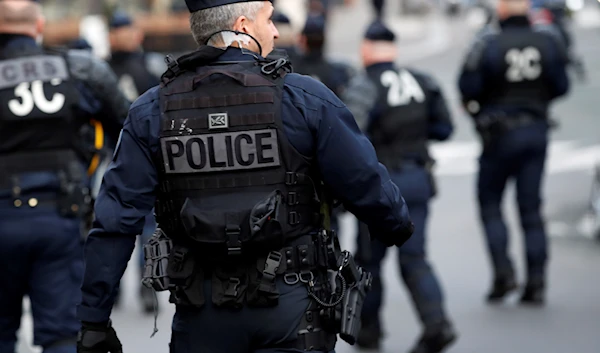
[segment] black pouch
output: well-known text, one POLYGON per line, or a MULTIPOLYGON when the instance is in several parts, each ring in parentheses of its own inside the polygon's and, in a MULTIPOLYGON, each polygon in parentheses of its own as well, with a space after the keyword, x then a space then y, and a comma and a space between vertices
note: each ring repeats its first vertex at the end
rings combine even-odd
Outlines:
POLYGON ((212 271, 212 301, 215 306, 239 309, 243 306, 246 290, 248 286, 247 269, 237 267, 229 268, 223 266, 219 266, 212 271))
POLYGON ((266 259, 262 258, 258 260, 256 269, 251 269, 250 278, 250 283, 248 287, 247 302, 248 306, 257 307, 273 307, 277 305, 280 294, 276 285, 276 277, 282 258, 282 254, 276 251, 271 251, 266 259))
POLYGON ((194 255, 190 253, 188 249, 184 247, 175 245, 172 250, 168 260, 167 274, 170 280, 172 286, 170 302, 179 305, 188 305, 196 307, 202 307, 205 302, 203 291, 203 286, 204 272, 196 266, 196 261, 194 255))
POLYGON ((218 211, 205 211, 195 205, 193 201, 188 198, 184 203, 180 212, 180 218, 186 234, 191 240, 209 246, 212 244, 223 244, 225 241, 225 221, 222 216, 223 213, 218 211))
POLYGON ((180 212, 180 218, 187 237, 198 245, 198 250, 203 260, 214 260, 221 263, 229 255, 239 255, 242 250, 242 243, 249 238, 248 219, 249 211, 211 211, 203 210, 194 204, 192 200, 187 198, 180 212))
POLYGON ((250 212, 249 219, 249 226, 251 234, 249 241, 249 245, 254 249, 260 250, 269 249, 281 249, 284 245, 284 240, 283 231, 281 223, 280 211, 282 199, 281 191, 276 190, 267 197, 256 204, 250 212))

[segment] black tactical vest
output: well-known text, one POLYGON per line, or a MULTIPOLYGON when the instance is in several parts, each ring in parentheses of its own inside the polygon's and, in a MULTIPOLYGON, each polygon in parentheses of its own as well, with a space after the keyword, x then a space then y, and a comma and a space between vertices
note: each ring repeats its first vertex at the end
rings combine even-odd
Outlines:
POLYGON ((10 170, 10 174, 61 169, 70 157, 73 157, 74 143, 77 136, 77 129, 81 126, 74 123, 76 107, 78 103, 78 92, 70 75, 67 61, 64 56, 52 53, 44 53, 37 49, 34 53, 16 58, 2 58, 0 62, 0 166, 3 171, 0 176, 0 184, 3 184, 2 176, 7 177, 10 170))
POLYGON ((492 89, 483 100, 484 104, 490 105, 524 107, 542 116, 547 116, 548 103, 551 96, 544 79, 544 59, 548 54, 550 44, 544 34, 525 30, 512 30, 501 33, 496 39, 499 45, 499 52, 496 58, 499 62, 500 72, 492 77, 493 81, 491 85, 492 89))
POLYGON ((378 87, 378 97, 377 107, 382 115, 369 127, 368 132, 377 153, 379 161, 389 168, 400 168, 403 161, 408 159, 423 163, 428 160, 427 144, 428 132, 428 105, 429 93, 424 90, 421 83, 406 69, 382 69, 370 70, 368 74, 370 78, 378 87))
POLYGON ((251 62, 204 65, 190 65, 174 79, 163 79, 160 96, 162 122, 160 136, 159 177, 160 187, 156 210, 157 221, 173 241, 193 248, 200 259, 213 263, 223 261, 230 262, 242 258, 255 258, 281 248, 296 238, 317 230, 320 220, 319 183, 311 162, 302 156, 291 146, 283 132, 281 103, 283 78, 262 72, 259 62, 251 62))

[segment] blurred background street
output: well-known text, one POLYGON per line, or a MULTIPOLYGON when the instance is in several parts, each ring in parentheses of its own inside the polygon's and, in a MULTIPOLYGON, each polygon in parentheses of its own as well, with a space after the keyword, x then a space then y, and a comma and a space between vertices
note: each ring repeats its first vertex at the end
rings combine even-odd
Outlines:
MULTIPOLYGON (((456 344, 449 349, 448 353, 600 353, 600 242, 594 238, 594 221, 589 212, 590 197, 595 166, 600 160, 600 7, 596 0, 573 2, 572 32, 576 48, 586 65, 587 79, 581 82, 573 73, 571 94, 554 105, 553 115, 560 125, 553 133, 544 187, 545 211, 551 242, 548 300, 544 308, 526 308, 519 306, 514 298, 499 306, 489 306, 484 301, 484 295, 490 285, 491 275, 476 207, 475 182, 480 144, 469 117, 461 106, 456 86, 458 71, 475 32, 483 25, 486 15, 480 8, 466 7, 457 16, 447 16, 437 3, 421 7, 417 1, 401 9, 400 2, 391 1, 386 16, 387 21, 400 37, 400 61, 432 74, 440 81, 452 110, 455 133, 450 141, 433 145, 439 194, 432 204, 428 233, 428 247, 430 258, 444 288, 449 312, 460 335, 456 344)), ((139 274, 133 258, 126 273, 121 304, 114 312, 112 319, 123 343, 125 353, 142 353, 167 352, 170 335, 170 323, 174 309, 164 292, 159 295, 161 309, 158 319, 159 332, 151 339, 153 316, 144 314, 138 299, 139 274)), ((421 331, 397 271, 395 251, 389 251, 385 266, 385 339, 382 352, 407 352, 421 331)), ((352 6, 336 6, 332 11, 328 26, 328 54, 332 59, 348 61, 359 68, 359 44, 366 26, 372 19, 370 4, 367 0, 356 0, 352 6)), ((46 2, 46 11, 51 22, 87 13, 103 14, 102 1, 83 1, 51 0, 46 2)), ((516 214, 515 198, 511 187, 504 200, 510 226, 512 254, 519 268, 523 268, 521 232, 516 214)), ((108 50, 102 37, 102 23, 89 16, 85 21, 77 20, 83 34, 95 45, 94 51, 102 56, 108 50)), ((279 0, 280 9, 289 16, 296 27, 301 27, 305 16, 301 0, 279 0)), ((38 352, 31 344, 31 318, 25 315, 20 335, 19 353, 38 352)), ((344 247, 354 249, 355 229, 352 215, 344 215, 341 234, 344 247)), ((169 1, 161 0, 146 8, 159 13, 171 8, 169 1)), ((357 350, 340 340, 337 353, 347 353, 357 350)), ((132 10, 141 10, 143 2, 120 1, 132 10)), ((146 39, 156 52, 165 41, 146 39)), ((187 15, 183 14, 179 20, 183 29, 187 27, 187 15)), ((183 30, 179 42, 190 43, 183 30)), ((524 281, 523 273, 518 273, 519 280, 524 281)), ((154 21, 155 29, 163 24, 154 21)))

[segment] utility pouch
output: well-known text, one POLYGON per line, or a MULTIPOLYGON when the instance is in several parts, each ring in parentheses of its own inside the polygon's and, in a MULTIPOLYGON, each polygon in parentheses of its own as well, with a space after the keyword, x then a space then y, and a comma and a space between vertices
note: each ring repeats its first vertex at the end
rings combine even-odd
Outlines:
POLYGON ((276 190, 267 197, 256 204, 250 212, 249 219, 249 226, 251 234, 248 244, 249 248, 255 251, 259 251, 263 249, 281 249, 284 245, 284 238, 281 221, 280 208, 282 200, 282 196, 280 191, 276 190))
POLYGON ((258 262, 257 270, 252 271, 252 274, 250 278, 251 282, 248 288, 247 301, 248 306, 261 307, 272 307, 278 305, 279 293, 275 280, 276 280, 277 272, 280 266, 282 258, 282 254, 276 251, 271 251, 265 260, 260 259, 258 262))
POLYGON ((193 306, 198 308, 203 306, 205 301, 203 293, 203 289, 204 273, 202 269, 197 266, 194 254, 190 253, 188 248, 181 246, 175 245, 172 250, 168 260, 167 273, 170 283, 171 294, 170 301, 175 304, 193 306))
POLYGON ((236 309, 241 309, 244 303, 244 299, 248 285, 247 270, 242 267, 237 267, 228 268, 223 266, 219 266, 212 271, 212 301, 215 306, 220 307, 224 307, 236 309))
POLYGON ((57 202, 58 210, 61 216, 66 217, 79 218, 83 219, 89 212, 93 201, 91 194, 90 189, 83 185, 83 172, 80 165, 77 161, 69 161, 66 166, 66 170, 61 170, 58 174, 60 182, 60 193, 57 202))
POLYGON ((173 246, 172 242, 160 228, 157 228, 147 244, 144 245, 144 252, 145 262, 142 280, 142 284, 147 287, 153 289, 158 292, 168 290, 170 287, 170 279, 168 276, 168 260, 173 246))

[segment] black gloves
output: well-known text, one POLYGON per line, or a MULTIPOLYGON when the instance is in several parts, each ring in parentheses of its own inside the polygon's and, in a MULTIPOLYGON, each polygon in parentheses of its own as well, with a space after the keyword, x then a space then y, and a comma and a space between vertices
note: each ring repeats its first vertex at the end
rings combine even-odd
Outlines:
POLYGON ((78 335, 77 348, 77 353, 122 353, 122 346, 110 321, 103 323, 96 323, 82 322, 82 328, 78 335))

